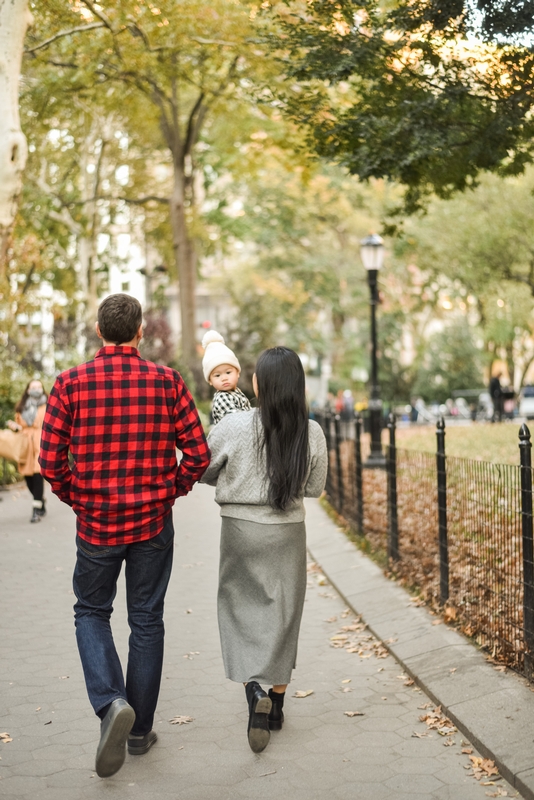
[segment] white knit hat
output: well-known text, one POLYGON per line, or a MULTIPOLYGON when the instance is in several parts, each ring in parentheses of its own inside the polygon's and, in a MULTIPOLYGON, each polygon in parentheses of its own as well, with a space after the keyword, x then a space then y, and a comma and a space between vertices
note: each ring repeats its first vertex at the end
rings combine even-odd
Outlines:
POLYGON ((209 378, 214 369, 220 365, 227 364, 236 367, 237 370, 241 370, 240 363, 232 350, 224 344, 224 339, 221 334, 214 330, 208 330, 204 336, 202 341, 202 345, 205 350, 202 362, 202 366, 205 379, 209 382, 209 378))

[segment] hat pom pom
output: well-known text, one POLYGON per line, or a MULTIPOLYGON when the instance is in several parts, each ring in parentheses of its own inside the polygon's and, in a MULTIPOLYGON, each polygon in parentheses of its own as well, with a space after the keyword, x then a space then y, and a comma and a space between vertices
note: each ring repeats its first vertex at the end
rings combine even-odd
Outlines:
POLYGON ((209 344, 217 342, 224 344, 224 339, 221 334, 214 330, 208 330, 204 335, 202 341, 202 347, 205 349, 209 344))

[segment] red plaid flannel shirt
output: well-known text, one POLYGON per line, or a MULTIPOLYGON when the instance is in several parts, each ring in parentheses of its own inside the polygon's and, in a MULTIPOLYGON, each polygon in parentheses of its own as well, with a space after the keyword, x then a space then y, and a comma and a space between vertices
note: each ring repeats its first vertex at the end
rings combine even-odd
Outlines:
POLYGON ((64 372, 58 376, 49 397, 42 431, 40 461, 42 475, 50 482, 52 490, 63 501, 72 506, 77 516, 77 531, 82 538, 94 544, 127 544, 152 538, 161 532, 165 518, 177 497, 187 494, 209 465, 210 453, 193 399, 180 375, 172 369, 142 359, 136 348, 125 346, 105 346, 99 350, 93 360, 64 372), (182 459, 178 465, 175 448, 182 450, 182 459), (70 451, 73 467, 68 464, 70 451))

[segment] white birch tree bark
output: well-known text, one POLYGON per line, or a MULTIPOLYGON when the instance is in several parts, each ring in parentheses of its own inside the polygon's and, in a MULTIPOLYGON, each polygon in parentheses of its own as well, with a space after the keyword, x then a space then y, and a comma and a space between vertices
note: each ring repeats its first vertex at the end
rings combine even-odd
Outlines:
POLYGON ((27 28, 31 23, 32 17, 28 7, 28 0, 0 0, 0 272, 5 261, 9 239, 16 213, 18 199, 22 188, 22 178, 27 156, 27 143, 20 126, 19 103, 19 83, 24 40, 27 28))

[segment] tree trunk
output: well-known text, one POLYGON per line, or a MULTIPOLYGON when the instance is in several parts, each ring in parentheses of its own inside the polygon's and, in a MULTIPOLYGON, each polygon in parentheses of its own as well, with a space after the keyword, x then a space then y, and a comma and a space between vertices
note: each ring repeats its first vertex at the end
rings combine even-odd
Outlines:
POLYGON ((22 175, 25 167, 27 155, 27 143, 20 126, 19 103, 19 83, 24 39, 26 30, 32 19, 27 0, 0 0, 0 186, 0 274, 4 269, 18 202, 22 187, 22 175))
POLYGON ((179 287, 181 326, 181 341, 182 355, 185 366, 189 369, 197 382, 201 379, 199 356, 196 347, 196 299, 195 295, 197 260, 197 256, 194 242, 188 234, 185 203, 185 183, 186 179, 183 167, 175 162, 174 167, 174 186, 170 201, 170 215, 173 237, 173 247, 179 287))

